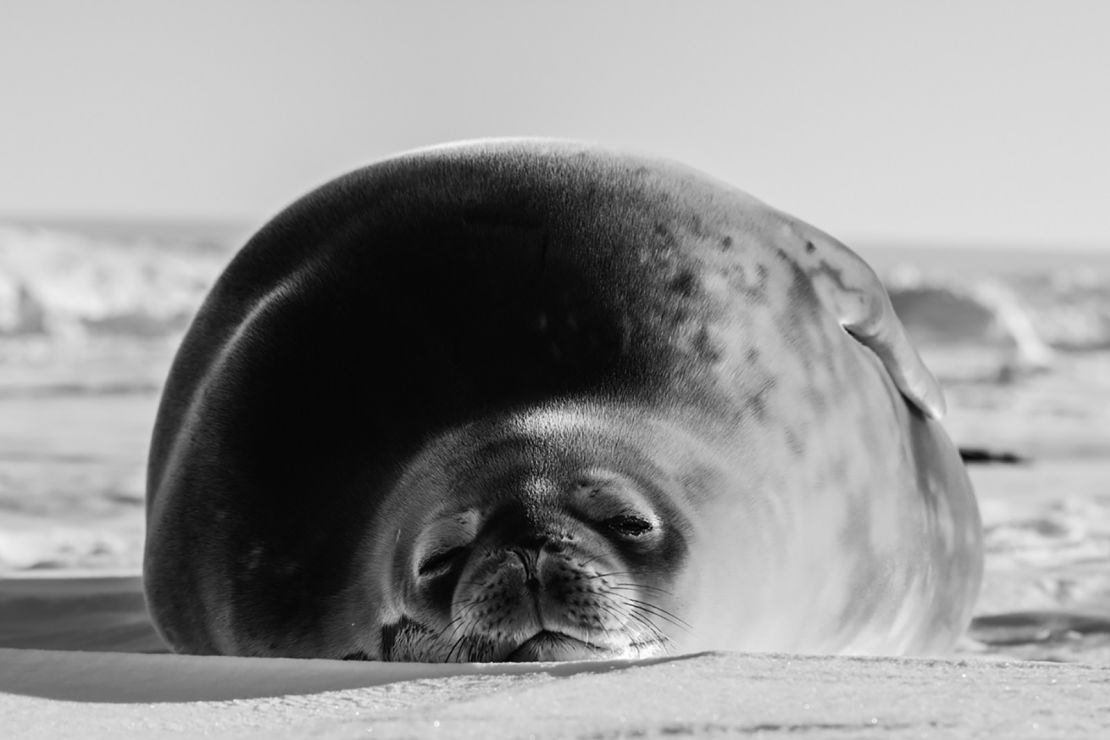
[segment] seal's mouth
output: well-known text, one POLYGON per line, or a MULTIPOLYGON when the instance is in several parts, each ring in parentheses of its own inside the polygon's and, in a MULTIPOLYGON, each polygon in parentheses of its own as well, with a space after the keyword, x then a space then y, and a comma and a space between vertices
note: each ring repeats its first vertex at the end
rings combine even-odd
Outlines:
POLYGON ((618 648, 588 643, 560 632, 543 630, 526 640, 501 660, 505 662, 536 662, 589 660, 648 657, 659 654, 662 650, 662 644, 657 642, 634 643, 618 648))

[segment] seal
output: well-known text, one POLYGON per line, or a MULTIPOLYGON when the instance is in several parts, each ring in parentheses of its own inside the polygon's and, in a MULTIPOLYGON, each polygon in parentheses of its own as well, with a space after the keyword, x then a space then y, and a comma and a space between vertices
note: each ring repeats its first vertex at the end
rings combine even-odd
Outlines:
POLYGON ((878 279, 862 260, 831 237, 695 170, 674 163, 558 140, 493 140, 434 147, 397 156, 342 176, 295 202, 253 236, 220 277, 183 340, 164 390, 149 455, 145 587, 150 612, 163 639, 177 652, 440 662, 644 657, 707 649, 902 654, 946 651, 966 628, 982 574, 981 534, 976 500, 958 454, 937 420, 944 411, 940 389, 911 346, 878 279))

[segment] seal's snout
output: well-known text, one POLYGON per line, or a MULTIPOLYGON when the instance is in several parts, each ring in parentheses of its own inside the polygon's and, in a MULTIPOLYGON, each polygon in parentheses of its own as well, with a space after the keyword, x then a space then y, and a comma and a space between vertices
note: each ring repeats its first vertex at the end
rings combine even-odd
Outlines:
POLYGON ((461 576, 450 609, 450 621, 463 624, 466 630, 492 639, 491 656, 499 660, 566 660, 648 654, 661 647, 665 637, 657 630, 649 629, 628 609, 649 594, 635 585, 635 579, 616 553, 599 547, 588 550, 568 546, 553 552, 545 548, 546 538, 541 539, 539 547, 525 548, 515 545, 490 549, 472 560, 461 576))
POLYGON ((671 571, 662 565, 678 561, 668 518, 642 483, 615 471, 573 466, 543 472, 497 469, 498 475, 480 475, 464 482, 467 489, 498 492, 489 506, 437 513, 421 527, 407 560, 401 591, 407 595, 402 611, 423 627, 418 637, 391 640, 391 658, 459 660, 557 660, 649 656, 664 652, 671 640, 671 571), (440 650, 430 648, 442 639, 440 650))

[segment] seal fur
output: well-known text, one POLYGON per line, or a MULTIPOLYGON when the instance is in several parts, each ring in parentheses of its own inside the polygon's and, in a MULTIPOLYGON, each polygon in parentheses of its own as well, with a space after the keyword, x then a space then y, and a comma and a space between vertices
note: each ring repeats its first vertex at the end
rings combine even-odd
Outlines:
POLYGON ((148 605, 163 638, 178 652, 437 661, 627 657, 703 649, 921 654, 946 650, 966 626, 982 573, 979 519, 971 487, 957 453, 936 420, 944 411, 939 388, 910 345, 877 278, 857 256, 827 235, 682 165, 565 142, 514 140, 467 143, 416 151, 357 170, 310 193, 267 224, 234 259, 195 318, 171 370, 154 430, 148 474, 148 533, 144 569, 148 605))

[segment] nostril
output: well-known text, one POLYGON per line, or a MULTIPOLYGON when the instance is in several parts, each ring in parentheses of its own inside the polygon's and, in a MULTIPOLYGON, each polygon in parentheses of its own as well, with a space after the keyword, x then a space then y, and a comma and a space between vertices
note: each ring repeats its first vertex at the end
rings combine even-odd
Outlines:
POLYGON ((536 550, 530 547, 513 547, 508 550, 518 559, 526 574, 530 577, 534 569, 534 565, 536 560, 536 550))

